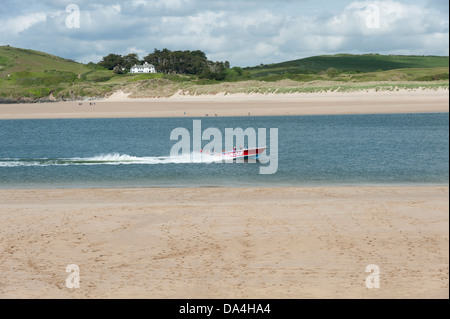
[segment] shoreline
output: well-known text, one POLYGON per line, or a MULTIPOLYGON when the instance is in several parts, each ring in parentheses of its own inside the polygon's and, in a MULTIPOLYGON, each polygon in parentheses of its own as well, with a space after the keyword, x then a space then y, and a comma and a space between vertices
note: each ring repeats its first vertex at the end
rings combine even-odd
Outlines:
POLYGON ((437 90, 421 90, 381 91, 377 92, 373 90, 348 92, 296 93, 244 94, 223 94, 195 96, 178 94, 168 98, 130 98, 127 93, 119 91, 108 98, 103 100, 18 104, 0 104, 0 119, 54 119, 77 118, 150 118, 173 117, 219 117, 242 116, 269 116, 369 114, 416 113, 449 113, 449 92, 446 88, 437 90))
POLYGON ((57 190, 73 190, 77 191, 86 190, 103 190, 107 189, 116 190, 146 190, 159 189, 163 190, 178 189, 192 190, 193 189, 222 189, 226 190, 233 189, 289 189, 294 188, 301 189, 338 188, 347 189, 363 187, 364 188, 408 188, 415 187, 424 188, 449 187, 450 185, 447 181, 447 183, 397 183, 375 184, 368 183, 356 184, 315 184, 293 185, 282 184, 278 185, 273 185, 269 184, 265 185, 254 185, 250 186, 236 185, 231 186, 215 185, 208 185, 204 186, 198 185, 176 185, 166 186, 162 185, 148 186, 137 185, 139 186, 129 186, 125 185, 111 186, 102 185, 98 186, 88 186, 84 187, 79 185, 69 186, 58 184, 53 187, 43 187, 39 188, 34 186, 26 187, 19 186, 17 187, 0 187, 0 191, 9 191, 13 190, 24 191, 38 191, 42 190, 46 191, 57 190))
POLYGON ((449 250, 449 186, 434 187, 316 187, 255 188, 131 189, 58 189, 0 190, 0 250, 0 270, 3 275, 0 279, 0 298, 89 298, 208 299, 212 298, 263 299, 293 298, 298 299, 339 298, 387 299, 396 298, 449 298, 449 250), (74 263, 80 267, 80 289, 66 288, 66 266, 74 263), (380 289, 368 289, 365 284, 367 275, 366 266, 374 263, 380 267, 380 289))

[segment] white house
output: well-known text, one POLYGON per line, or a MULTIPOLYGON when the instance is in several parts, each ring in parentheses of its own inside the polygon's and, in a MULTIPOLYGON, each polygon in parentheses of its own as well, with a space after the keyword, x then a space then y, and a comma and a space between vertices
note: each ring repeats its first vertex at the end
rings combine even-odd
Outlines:
POLYGON ((144 65, 135 65, 130 69, 130 73, 156 73, 156 69, 155 68, 152 64, 147 64, 149 63, 145 62, 144 65))

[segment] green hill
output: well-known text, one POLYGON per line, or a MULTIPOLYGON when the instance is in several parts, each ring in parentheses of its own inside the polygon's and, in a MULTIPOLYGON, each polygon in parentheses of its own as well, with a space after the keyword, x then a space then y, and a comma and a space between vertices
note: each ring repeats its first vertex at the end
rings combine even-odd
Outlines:
POLYGON ((75 75, 82 74, 89 72, 90 70, 86 65, 38 51, 16 48, 8 46, 0 46, 0 77, 8 74, 12 74, 18 72, 22 72, 39 73, 51 70, 56 70, 62 72, 67 72, 75 74, 75 75))
POLYGON ((358 55, 342 54, 336 55, 327 55, 311 57, 302 59, 267 65, 262 65, 255 67, 246 68, 252 75, 257 77, 266 76, 272 74, 279 74, 287 72, 292 73, 316 73, 326 71, 331 68, 341 72, 347 72, 351 71, 355 73, 384 71, 396 69, 427 68, 438 68, 449 67, 449 58, 438 56, 410 56, 390 55, 368 54, 358 55))
MULTIPOLYGON (((112 78, 114 74, 110 71, 93 64, 89 65, 82 64, 71 60, 62 58, 49 54, 37 51, 6 46, 0 46, 0 98, 9 98, 14 99, 27 98, 32 100, 38 98, 42 98, 59 92, 77 83, 106 81, 112 78)), ((68 98, 71 93, 67 93, 68 98)))

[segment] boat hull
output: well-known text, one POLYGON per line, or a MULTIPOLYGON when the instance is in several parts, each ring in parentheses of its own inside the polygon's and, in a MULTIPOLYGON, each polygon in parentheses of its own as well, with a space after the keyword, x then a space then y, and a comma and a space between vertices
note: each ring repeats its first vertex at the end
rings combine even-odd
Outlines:
POLYGON ((260 148, 247 149, 239 150, 235 150, 227 152, 222 153, 223 157, 226 158, 238 159, 243 158, 244 160, 253 159, 257 159, 266 149, 266 147, 262 147, 260 148))

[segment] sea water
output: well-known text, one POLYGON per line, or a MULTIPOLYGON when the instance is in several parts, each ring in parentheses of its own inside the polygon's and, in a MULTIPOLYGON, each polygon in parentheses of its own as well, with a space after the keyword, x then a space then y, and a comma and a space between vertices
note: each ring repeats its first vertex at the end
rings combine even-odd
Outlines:
MULTIPOLYGON (((189 158, 170 156, 171 147, 177 142, 169 140, 173 128, 184 127, 192 132, 193 118, 56 119, 34 120, 0 120, 0 188, 79 188, 108 187, 195 187, 302 186, 407 185, 449 185, 449 113, 431 113, 426 114, 396 114, 240 117, 210 117, 196 118, 202 121, 202 128, 214 127, 224 132, 226 128, 268 128, 278 128, 278 168, 274 174, 264 175, 260 174, 261 163, 226 163, 210 162, 192 163, 189 158)), ((270 147, 268 135, 266 145, 270 147)), ((209 141, 203 141, 203 147, 209 141)))

